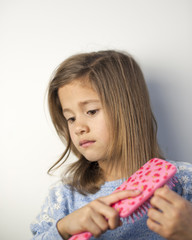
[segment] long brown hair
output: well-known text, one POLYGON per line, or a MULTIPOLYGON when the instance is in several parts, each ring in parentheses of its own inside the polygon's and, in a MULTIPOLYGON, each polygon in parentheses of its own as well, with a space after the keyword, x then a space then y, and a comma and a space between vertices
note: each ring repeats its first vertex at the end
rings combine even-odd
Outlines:
POLYGON ((61 166, 67 159, 71 151, 77 156, 78 160, 69 167, 66 172, 71 176, 69 184, 78 191, 84 194, 89 193, 95 193, 104 181, 104 177, 100 168, 97 162, 90 162, 76 150, 71 140, 66 121, 63 115, 61 106, 58 95, 58 89, 63 86, 77 79, 81 81, 87 79, 99 96, 107 115, 110 120, 111 138, 111 144, 108 149, 109 155, 108 160, 110 169, 121 166, 121 173, 122 177, 128 177, 148 160, 154 157, 159 157, 163 158, 157 142, 157 124, 151 109, 148 91, 146 85, 141 69, 135 60, 128 53, 111 50, 109 51, 103 51, 78 54, 71 57, 62 62, 56 70, 49 84, 48 91, 48 99, 49 109, 52 121, 59 136, 66 146, 65 151, 55 164, 47 171, 49 173, 61 166))

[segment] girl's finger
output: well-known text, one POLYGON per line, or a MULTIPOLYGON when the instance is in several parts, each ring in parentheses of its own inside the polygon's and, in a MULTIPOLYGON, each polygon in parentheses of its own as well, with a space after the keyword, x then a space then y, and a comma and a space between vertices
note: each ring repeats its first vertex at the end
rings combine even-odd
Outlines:
POLYGON ((102 215, 96 212, 93 212, 92 215, 92 220, 95 224, 96 225, 97 225, 101 232, 102 233, 106 231, 109 227, 108 223, 105 217, 102 215))
MULTIPOLYGON (((98 237, 105 231, 97 224, 99 223, 96 223, 94 219, 92 219, 88 222, 90 223, 86 226, 86 231, 90 232, 90 234, 91 232, 93 236, 97 238, 98 237)), ((85 231, 84 229, 83 231, 85 231)))
POLYGON ((104 226, 104 228, 101 226, 103 222, 103 220, 102 218, 106 219, 106 220, 108 224, 107 228, 114 229, 120 225, 119 217, 119 213, 113 208, 106 204, 101 201, 99 200, 101 199, 97 199, 90 203, 90 206, 95 214, 91 214, 94 220, 101 228, 102 229, 105 230, 106 226, 104 226))
POLYGON ((149 219, 150 219, 156 223, 156 224, 160 224, 162 225, 164 220, 163 215, 163 213, 156 209, 152 208, 151 207, 148 211, 147 216, 148 214, 149 219))
POLYGON ((108 205, 110 205, 114 203, 119 201, 120 200, 130 197, 134 197, 140 194, 141 192, 137 190, 126 190, 122 191, 116 192, 104 197, 99 198, 99 200, 108 205))
POLYGON ((165 213, 168 213, 172 208, 173 207, 172 204, 163 198, 157 195, 155 195, 150 201, 151 205, 156 208, 160 210, 165 213))
POLYGON ((162 230, 162 225, 153 220, 149 218, 147 220, 147 225, 149 228, 151 230, 159 234, 161 234, 162 230))
POLYGON ((182 197, 180 196, 169 188, 166 184, 165 186, 156 190, 154 194, 156 196, 161 196, 159 197, 166 199, 164 200, 168 201, 173 204, 173 205, 177 203, 177 202, 182 200, 182 197))

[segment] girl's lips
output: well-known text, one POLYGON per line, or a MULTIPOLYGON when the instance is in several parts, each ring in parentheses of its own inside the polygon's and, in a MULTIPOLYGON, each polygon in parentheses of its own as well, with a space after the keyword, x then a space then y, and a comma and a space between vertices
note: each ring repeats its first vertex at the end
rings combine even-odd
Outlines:
POLYGON ((88 147, 94 143, 96 142, 92 140, 91 141, 87 140, 83 140, 85 141, 81 141, 79 145, 84 148, 88 147))

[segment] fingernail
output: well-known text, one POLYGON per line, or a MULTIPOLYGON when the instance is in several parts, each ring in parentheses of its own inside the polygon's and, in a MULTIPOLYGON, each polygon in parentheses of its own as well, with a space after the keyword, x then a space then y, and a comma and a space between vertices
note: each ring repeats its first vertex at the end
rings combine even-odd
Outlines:
POLYGON ((137 189, 138 190, 134 190, 135 193, 141 193, 141 191, 137 189))

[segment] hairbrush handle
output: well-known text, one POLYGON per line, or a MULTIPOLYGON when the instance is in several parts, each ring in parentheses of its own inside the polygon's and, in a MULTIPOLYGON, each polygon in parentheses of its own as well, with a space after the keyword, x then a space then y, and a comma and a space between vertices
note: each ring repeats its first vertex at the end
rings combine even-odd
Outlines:
POLYGON ((85 232, 78 234, 74 235, 70 238, 68 239, 71 240, 89 240, 91 238, 92 234, 89 232, 85 232))
MULTIPOLYGON (((176 167, 172 164, 164 160, 156 158, 152 158, 138 170, 127 180, 120 185, 114 192, 126 190, 139 190, 143 193, 135 197, 130 197, 126 199, 117 202, 111 205, 111 206, 119 212, 119 216, 123 218, 128 218, 130 216, 134 222, 133 216, 142 217, 144 212, 145 214, 150 205, 149 201, 148 201, 155 191, 157 189, 165 184, 166 184, 171 188, 176 185, 174 183, 178 181, 174 176, 177 171, 176 167)), ((69 240, 88 240, 93 235, 89 232, 86 232, 74 235, 69 240)))

